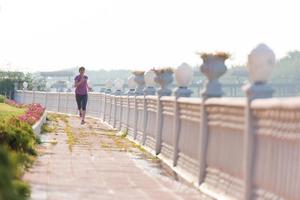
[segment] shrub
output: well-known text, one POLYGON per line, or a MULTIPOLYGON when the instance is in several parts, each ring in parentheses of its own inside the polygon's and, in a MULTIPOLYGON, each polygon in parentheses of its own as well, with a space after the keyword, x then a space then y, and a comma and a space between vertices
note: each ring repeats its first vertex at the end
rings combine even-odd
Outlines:
POLYGON ((25 200, 29 198, 30 194, 30 189, 27 183, 26 183, 21 180, 20 165, 18 157, 20 157, 15 153, 10 151, 6 148, 2 146, 0 146, 0 200, 25 200))
POLYGON ((34 155, 36 155, 35 147, 39 140, 35 135, 31 127, 34 123, 40 119, 44 112, 44 108, 38 104, 25 105, 19 104, 12 100, 4 99, 3 101, 8 104, 15 107, 21 108, 25 108, 27 112, 23 115, 18 117, 9 117, 4 120, 0 121, 0 200, 25 200, 29 198, 30 194, 30 189, 28 184, 24 182, 21 178, 23 174, 25 168, 29 167, 33 162, 34 155))
POLYGON ((27 153, 31 155, 35 155, 36 153, 35 148, 36 142, 37 144, 37 139, 33 131, 31 126, 28 123, 20 121, 20 120, 15 118, 11 118, 11 119, 4 121, 0 124, 0 144, 8 145, 11 149, 20 152, 27 153))

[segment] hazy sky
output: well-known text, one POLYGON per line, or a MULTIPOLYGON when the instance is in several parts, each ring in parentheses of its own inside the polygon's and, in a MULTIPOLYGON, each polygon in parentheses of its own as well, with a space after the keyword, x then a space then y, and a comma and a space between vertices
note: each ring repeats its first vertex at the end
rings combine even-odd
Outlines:
POLYGON ((108 69, 119 68, 142 69, 164 66, 177 66, 184 61, 193 65, 201 63, 201 59, 194 52, 212 51, 216 50, 227 51, 233 54, 233 58, 229 61, 227 65, 244 63, 250 50, 262 41, 273 49, 278 57, 283 57, 288 50, 300 49, 300 16, 298 0, 175 0, 0 0, 0 68, 47 71, 83 65, 90 69, 108 69))

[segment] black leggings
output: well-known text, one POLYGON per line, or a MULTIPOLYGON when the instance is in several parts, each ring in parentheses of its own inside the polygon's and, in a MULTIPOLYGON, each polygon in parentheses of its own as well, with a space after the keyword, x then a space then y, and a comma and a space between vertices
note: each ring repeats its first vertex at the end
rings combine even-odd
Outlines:
POLYGON ((78 108, 78 110, 81 110, 81 108, 84 112, 86 109, 88 97, 88 95, 82 95, 76 94, 76 100, 78 108))

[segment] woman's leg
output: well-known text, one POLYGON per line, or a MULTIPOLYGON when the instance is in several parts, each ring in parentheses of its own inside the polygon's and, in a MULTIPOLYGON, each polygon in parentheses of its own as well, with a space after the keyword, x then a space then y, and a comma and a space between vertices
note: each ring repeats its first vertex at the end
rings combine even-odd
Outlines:
POLYGON ((87 95, 83 95, 82 98, 82 122, 84 123, 86 111, 86 109, 88 97, 87 95))
POLYGON ((82 107, 82 95, 80 95, 76 94, 76 102, 78 107, 80 118, 82 115, 81 109, 82 107))

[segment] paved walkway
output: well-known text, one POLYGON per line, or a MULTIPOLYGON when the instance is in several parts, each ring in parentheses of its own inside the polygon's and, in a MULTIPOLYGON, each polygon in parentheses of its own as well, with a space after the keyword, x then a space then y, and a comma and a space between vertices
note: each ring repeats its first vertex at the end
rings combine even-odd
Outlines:
POLYGON ((24 179, 30 182, 32 189, 32 200, 81 200, 124 199, 128 200, 133 199, 145 200, 152 199, 206 199, 198 190, 182 182, 176 181, 171 171, 162 166, 161 162, 156 158, 148 154, 136 145, 126 139, 116 135, 114 131, 107 128, 97 120, 93 119, 88 119, 86 125, 81 125, 78 117, 63 117, 59 115, 51 115, 50 127, 56 127, 56 130, 49 134, 43 135, 42 139, 45 143, 39 148, 39 155, 33 167, 25 175, 24 179))

